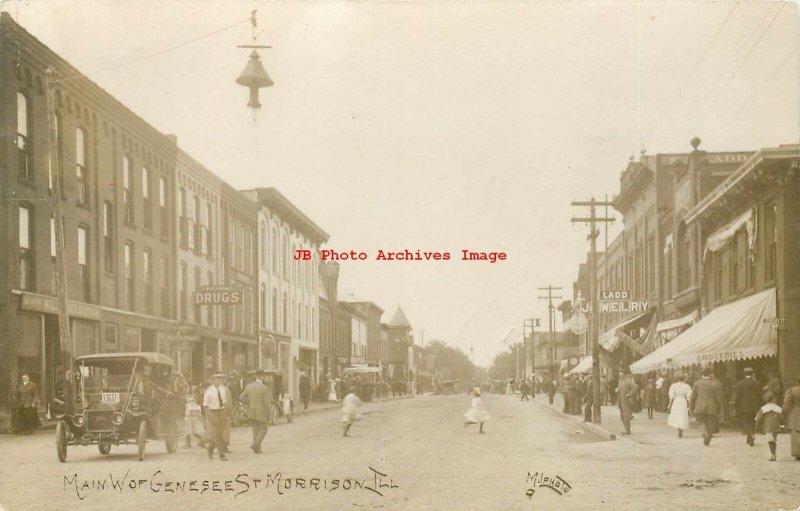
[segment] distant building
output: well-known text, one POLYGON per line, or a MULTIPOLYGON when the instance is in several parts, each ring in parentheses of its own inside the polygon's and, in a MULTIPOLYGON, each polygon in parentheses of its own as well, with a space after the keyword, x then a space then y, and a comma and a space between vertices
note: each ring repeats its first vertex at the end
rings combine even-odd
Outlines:
POLYGON ((412 327, 401 307, 398 306, 396 311, 390 320, 386 325, 389 353, 387 361, 390 368, 389 378, 393 381, 408 381, 409 373, 409 352, 414 343, 412 332, 412 327))

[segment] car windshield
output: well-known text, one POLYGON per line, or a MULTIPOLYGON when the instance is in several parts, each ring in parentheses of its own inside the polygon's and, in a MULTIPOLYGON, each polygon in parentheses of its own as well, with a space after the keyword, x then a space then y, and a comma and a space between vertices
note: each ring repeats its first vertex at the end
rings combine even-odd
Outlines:
POLYGON ((101 367, 85 365, 80 365, 81 378, 86 392, 121 391, 126 391, 131 384, 132 375, 129 367, 123 367, 116 365, 109 367, 101 367))

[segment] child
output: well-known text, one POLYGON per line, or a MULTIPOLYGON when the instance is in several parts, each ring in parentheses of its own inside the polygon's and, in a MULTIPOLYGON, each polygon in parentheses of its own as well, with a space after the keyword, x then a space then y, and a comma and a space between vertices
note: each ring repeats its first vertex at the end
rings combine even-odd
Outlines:
POLYGON ((343 414, 341 422, 343 423, 343 436, 349 436, 348 432, 353 422, 360 419, 361 417, 358 411, 362 404, 362 403, 358 396, 351 390, 345 397, 343 401, 342 414, 343 414))
POLYGON ((756 418, 756 424, 758 429, 763 428, 764 433, 771 435, 772 439, 768 441, 771 454, 769 461, 776 461, 776 448, 777 434, 780 427, 781 413, 781 407, 774 403, 774 395, 771 391, 764 394, 764 401, 767 403, 761 407, 758 412, 756 418))
POLYGON ((653 419, 653 412, 657 402, 658 397, 657 394, 656 382, 654 378, 650 378, 644 391, 644 405, 647 409, 649 419, 653 419))
POLYGON ((479 424, 479 429, 478 433, 484 433, 483 428, 484 423, 490 419, 490 415, 486 409, 480 396, 481 394, 480 390, 477 386, 474 390, 474 397, 471 402, 471 406, 465 414, 466 421, 465 426, 476 423, 479 424))
POLYGON ((185 426, 185 443, 184 448, 188 449, 191 448, 191 436, 193 435, 199 439, 201 449, 205 447, 205 443, 203 440, 204 430, 201 418, 201 407, 195 400, 194 396, 188 395, 186 399, 184 424, 185 426))

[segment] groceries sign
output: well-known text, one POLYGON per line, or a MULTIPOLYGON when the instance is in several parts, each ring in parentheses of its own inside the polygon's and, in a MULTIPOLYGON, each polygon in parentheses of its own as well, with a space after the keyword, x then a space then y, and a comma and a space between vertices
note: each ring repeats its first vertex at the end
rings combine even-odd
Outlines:
POLYGON ((242 302, 242 294, 239 288, 232 286, 202 286, 199 291, 193 293, 194 305, 235 305, 242 302))

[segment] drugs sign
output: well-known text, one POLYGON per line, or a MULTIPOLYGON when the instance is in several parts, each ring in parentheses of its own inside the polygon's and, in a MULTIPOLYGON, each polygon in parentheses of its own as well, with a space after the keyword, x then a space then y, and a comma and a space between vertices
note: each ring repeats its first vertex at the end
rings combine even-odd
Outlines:
POLYGON ((202 286, 199 291, 193 293, 194 305, 235 305, 241 303, 242 299, 241 290, 235 287, 229 286, 202 286))

